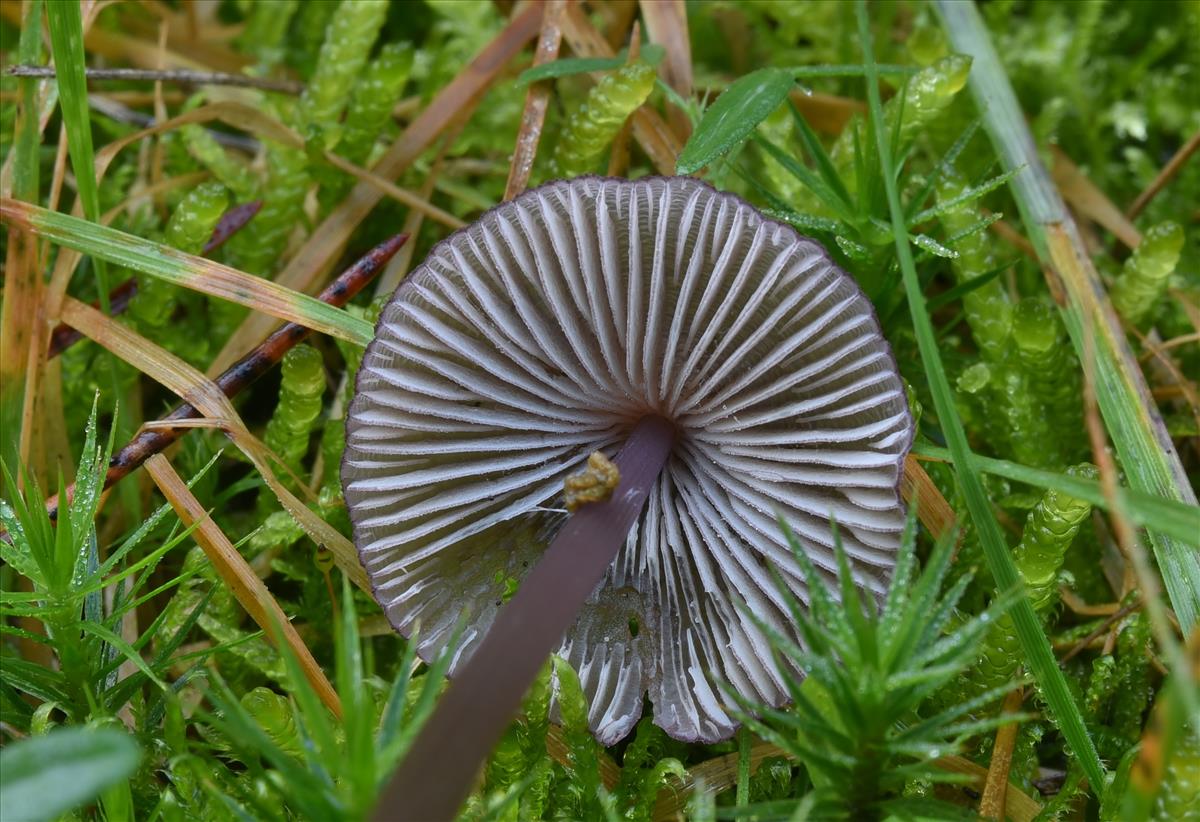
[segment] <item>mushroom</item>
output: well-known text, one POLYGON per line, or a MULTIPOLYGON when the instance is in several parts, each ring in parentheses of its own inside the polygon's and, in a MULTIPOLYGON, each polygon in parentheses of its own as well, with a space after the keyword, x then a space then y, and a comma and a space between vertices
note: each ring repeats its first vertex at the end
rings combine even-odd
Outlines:
POLYGON ((590 704, 589 721, 597 740, 610 745, 634 728, 648 692, 656 723, 675 739, 710 742, 728 738, 738 725, 721 700, 722 682, 760 703, 778 706, 789 700, 764 636, 738 603, 786 636, 795 636, 772 571, 804 602, 806 586, 775 518, 784 517, 831 580, 836 569, 831 522, 835 519, 858 586, 882 596, 892 569, 904 518, 897 485, 913 430, 902 383, 869 301, 819 244, 768 218, 743 201, 692 178, 615 179, 584 177, 531 189, 438 244, 395 292, 364 355, 349 416, 342 479, 361 560, 387 618, 406 636, 419 626, 418 651, 428 660, 448 644, 462 615, 468 616, 450 668, 451 685, 390 790, 405 798, 411 818, 449 818, 549 652, 556 651, 575 666, 590 704), (613 455, 620 477, 608 501, 584 502, 573 515, 562 508, 563 484, 597 453, 613 455), (445 794, 422 805, 414 795, 445 794), (451 769, 465 774, 454 788, 451 769))

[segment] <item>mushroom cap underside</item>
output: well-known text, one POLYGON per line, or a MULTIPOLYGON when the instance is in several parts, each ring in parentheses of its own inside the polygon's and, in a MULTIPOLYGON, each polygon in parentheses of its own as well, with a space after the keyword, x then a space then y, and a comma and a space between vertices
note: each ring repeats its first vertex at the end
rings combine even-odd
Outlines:
POLYGON ((780 705, 788 698, 763 633, 736 603, 787 636, 796 636, 771 570, 804 602, 807 590, 775 517, 784 516, 817 566, 832 575, 835 565, 831 519, 835 519, 858 585, 881 596, 889 579, 904 519, 897 483, 913 430, 902 383, 869 301, 818 243, 766 218, 743 201, 691 178, 613 179, 586 177, 546 184, 496 208, 436 246, 395 292, 364 355, 349 416, 342 479, 361 559, 388 619, 406 636, 419 625, 419 652, 428 660, 444 647, 463 613, 470 613, 450 674, 469 656, 510 594, 567 518, 561 507, 562 482, 598 450, 611 456, 642 415, 661 414, 677 427, 676 445, 633 531, 559 650, 579 671, 594 734, 608 745, 632 730, 648 692, 657 723, 675 738, 710 742, 729 737, 736 727, 721 692, 722 681, 756 702, 780 705))

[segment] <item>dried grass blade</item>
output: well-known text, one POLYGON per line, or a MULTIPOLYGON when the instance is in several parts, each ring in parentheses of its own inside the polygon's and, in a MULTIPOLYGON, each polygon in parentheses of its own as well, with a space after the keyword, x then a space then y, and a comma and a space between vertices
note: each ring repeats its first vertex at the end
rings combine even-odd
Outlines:
MULTIPOLYGON (((1011 720, 997 730, 979 808, 981 818, 1003 820, 1007 818, 1007 791, 1014 747, 1019 724, 1011 720)), ((1022 700, 1022 691, 1018 689, 1009 693, 1003 704, 1002 711, 1008 715, 1019 711, 1022 700)))
MULTIPOLYGON (((651 42, 661 44, 665 49, 665 59, 661 68, 662 79, 686 101, 691 95, 693 88, 693 74, 686 6, 684 0, 639 0, 641 15, 651 42)), ((668 103, 667 108, 668 119, 677 137, 685 143, 691 132, 691 123, 686 113, 675 105, 668 103)))
MULTIPOLYGON (((557 762, 565 766, 570 766, 572 762, 570 751, 564 738, 562 728, 558 725, 550 723, 547 730, 546 743, 547 753, 557 762)), ((604 751, 598 751, 598 763, 601 781, 605 788, 611 790, 619 783, 621 774, 621 767, 604 751)))
MULTIPOLYGON (((183 39, 175 33, 167 38, 170 49, 164 53, 166 68, 201 71, 218 71, 224 73, 237 73, 250 64, 251 58, 214 44, 200 41, 190 42, 183 39)), ((146 31, 147 39, 111 29, 93 27, 84 38, 85 45, 90 52, 116 62, 127 62, 144 69, 156 69, 162 66, 157 43, 149 40, 152 32, 146 31)))
MULTIPOLYGON (((0 307, 0 428, 10 433, 0 443, 0 455, 8 465, 31 465, 29 452, 20 448, 28 442, 25 436, 13 437, 11 433, 24 428, 22 413, 25 384, 29 374, 30 352, 37 344, 42 293, 42 279, 38 262, 38 244, 29 233, 9 230, 2 303, 0 307)), ((28 202, 38 202, 40 161, 38 151, 40 132, 38 128, 36 82, 24 80, 19 83, 21 91, 14 146, 10 154, 13 172, 13 197, 28 202)), ((35 60, 40 52, 40 24, 41 4, 26 1, 19 46, 19 59, 35 60)))
POLYGON ((276 283, 248 275, 233 268, 91 222, 13 200, 0 200, 0 219, 62 245, 165 280, 174 284, 240 304, 272 317, 297 323, 359 345, 365 345, 374 335, 369 323, 307 295, 292 291, 276 283))
POLYGON ((1109 231, 1128 248, 1133 249, 1141 242, 1141 233, 1110 199, 1088 178, 1060 148, 1052 145, 1053 166, 1051 170, 1052 178, 1065 199, 1078 213, 1087 217, 1109 231))
MULTIPOLYGON (((507 64, 540 29, 541 7, 532 3, 525 6, 458 76, 446 86, 396 140, 372 171, 384 179, 395 179, 453 123, 470 114, 507 64)), ((283 286, 301 292, 309 291, 332 266, 352 233, 381 198, 381 192, 369 183, 361 182, 313 233, 275 280, 283 286)), ((219 373, 235 360, 239 353, 267 334, 270 324, 266 318, 251 315, 235 332, 209 368, 209 374, 219 373)))
POLYGON ((851 118, 856 114, 863 115, 866 111, 866 105, 857 100, 833 95, 796 89, 790 93, 790 99, 814 130, 832 136, 840 135, 851 118))
MULTIPOLYGON (((374 293, 377 297, 391 294, 411 268, 412 260, 415 253, 416 243, 406 243, 388 263, 384 271, 377 281, 374 293)), ((432 195, 443 166, 446 154, 461 132, 461 125, 451 129, 442 140, 441 148, 436 155, 420 191, 421 196, 427 199, 432 195)), ((409 211, 402 229, 402 234, 409 237, 418 237, 425 215, 416 209, 409 211)))
POLYGON ((327 162, 359 180, 375 187, 385 194, 412 209, 454 230, 465 227, 467 223, 459 218, 430 203, 427 198, 416 195, 402 188, 374 173, 347 161, 334 153, 327 151, 323 154, 327 162))
POLYGON ((325 705, 339 718, 342 714, 341 703, 335 690, 281 607, 226 535, 219 528, 166 458, 160 454, 147 461, 145 468, 186 527, 197 525, 192 535, 239 603, 272 641, 283 640, 295 655, 305 675, 325 705))
POLYGON ((248 457, 284 507, 314 541, 330 550, 339 566, 360 587, 369 591, 365 573, 358 561, 357 552, 352 543, 314 513, 280 483, 270 465, 278 461, 265 446, 249 432, 229 400, 217 385, 184 361, 89 306, 68 297, 63 306, 64 320, 123 360, 169 389, 205 414, 208 426, 222 429, 248 457))
MULTIPOLYGON (((534 163, 552 88, 552 83, 545 81, 531 84, 527 90, 521 123, 516 141, 504 197, 505 201, 510 200, 525 189, 534 163)), ((533 64, 537 66, 554 60, 558 55, 562 38, 561 22, 566 6, 566 0, 549 0, 543 7, 543 15, 540 34, 533 64)))
POLYGON ((916 502, 918 519, 938 540, 955 527, 956 517, 953 509, 916 458, 910 454, 906 456, 900 487, 902 497, 906 503, 911 505, 916 502))

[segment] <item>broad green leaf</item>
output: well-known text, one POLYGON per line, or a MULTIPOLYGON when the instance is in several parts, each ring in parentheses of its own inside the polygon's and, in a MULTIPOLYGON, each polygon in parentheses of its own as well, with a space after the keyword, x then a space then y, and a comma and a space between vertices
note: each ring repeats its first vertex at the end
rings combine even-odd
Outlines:
POLYGON ((71 727, 54 730, 43 736, 30 737, 8 745, 0 752, 0 818, 8 822, 35 822, 54 819, 97 798, 103 791, 132 775, 141 759, 141 751, 132 737, 118 729, 71 727))
POLYGON ((690 174, 702 168, 729 151, 748 137, 754 129, 784 101, 793 86, 793 70, 784 68, 764 68, 741 77, 727 88, 706 111, 677 161, 677 173, 690 174))

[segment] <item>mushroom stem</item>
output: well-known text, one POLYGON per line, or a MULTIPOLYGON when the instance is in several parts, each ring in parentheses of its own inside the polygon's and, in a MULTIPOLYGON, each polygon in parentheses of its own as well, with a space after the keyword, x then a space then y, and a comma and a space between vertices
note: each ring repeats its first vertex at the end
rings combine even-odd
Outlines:
POLYGON ((379 801, 374 820, 452 820, 466 797, 480 766, 520 707, 521 700, 549 655, 558 645, 616 557, 670 453, 675 436, 675 426, 660 416, 644 416, 637 424, 615 460, 621 479, 610 500, 585 505, 569 519, 511 600, 501 608, 489 632, 451 683, 379 801))

